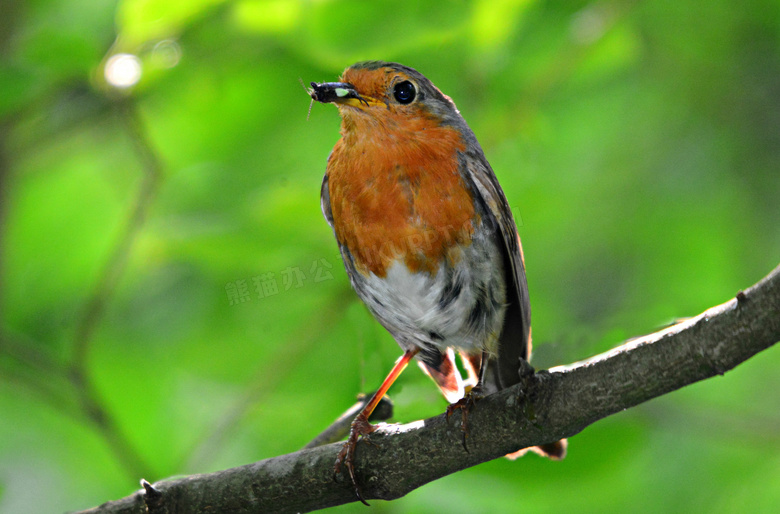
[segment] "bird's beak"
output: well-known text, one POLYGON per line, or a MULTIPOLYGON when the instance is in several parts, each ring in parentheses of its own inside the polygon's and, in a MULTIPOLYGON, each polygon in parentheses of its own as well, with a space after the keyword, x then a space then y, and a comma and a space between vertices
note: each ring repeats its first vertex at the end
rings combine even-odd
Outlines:
POLYGON ((335 103, 341 105, 347 105, 359 108, 365 108, 374 105, 379 105, 383 103, 369 97, 361 96, 353 85, 348 83, 334 82, 321 83, 311 82, 311 89, 309 92, 312 99, 322 103, 335 103))

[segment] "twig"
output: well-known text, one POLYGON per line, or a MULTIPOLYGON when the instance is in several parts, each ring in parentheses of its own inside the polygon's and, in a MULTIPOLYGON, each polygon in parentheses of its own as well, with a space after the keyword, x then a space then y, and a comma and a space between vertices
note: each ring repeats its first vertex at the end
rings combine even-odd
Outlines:
MULTIPOLYGON (((359 395, 358 401, 349 408, 340 416, 327 428, 306 445, 305 444, 304 449, 320 446, 336 442, 342 439, 349 433, 351 424, 354 419, 370 400, 374 393, 359 395)), ((369 421, 374 422, 384 421, 391 418, 393 414, 393 404, 389 397, 385 396, 381 400, 369 418, 369 421)))
POLYGON ((305 323, 301 323, 302 327, 288 343, 280 345, 284 350, 275 353, 270 362, 264 362, 239 399, 222 415, 214 428, 183 455, 188 455, 186 462, 177 467, 185 469, 197 469, 206 467, 216 453, 230 437, 248 411, 259 403, 268 395, 272 393, 275 385, 284 375, 293 371, 309 349, 317 343, 320 332, 311 327, 320 327, 341 318, 351 299, 351 289, 345 288, 336 298, 305 323), (268 370, 275 370, 270 374, 268 370))
POLYGON ((103 269, 77 326, 68 376, 77 394, 83 413, 97 428, 128 471, 136 476, 150 473, 150 469, 124 434, 106 407, 92 381, 88 371, 88 353, 94 332, 99 323, 123 273, 133 245, 142 228, 150 206, 156 194, 162 174, 162 164, 146 134, 139 119, 135 105, 130 98, 116 102, 118 112, 142 165, 143 179, 122 233, 103 269))
POLYGON ((112 252, 88 301, 84 312, 77 326, 72 359, 74 374, 79 375, 85 372, 89 346, 95 329, 125 269, 133 244, 143 225, 150 205, 156 194, 162 174, 162 164, 146 134, 139 119, 136 107, 129 98, 116 103, 120 118, 129 133, 131 141, 141 162, 143 173, 143 179, 122 233, 112 252))

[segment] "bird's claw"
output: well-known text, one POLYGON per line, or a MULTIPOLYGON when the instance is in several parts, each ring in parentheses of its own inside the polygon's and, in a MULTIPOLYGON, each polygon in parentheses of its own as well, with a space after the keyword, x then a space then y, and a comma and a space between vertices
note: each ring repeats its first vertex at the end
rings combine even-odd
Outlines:
POLYGON ((454 403, 449 405, 446 410, 446 417, 447 422, 454 411, 460 409, 462 414, 461 428, 462 438, 462 444, 466 452, 468 452, 467 439, 469 434, 468 423, 468 416, 470 412, 475 406, 478 400, 484 398, 479 389, 475 387, 467 393, 461 399, 454 403))
MULTIPOLYGON (((369 505, 363 497, 361 489, 357 481, 354 466, 354 459, 357 442, 361 437, 369 434, 376 429, 364 417, 359 416, 352 422, 349 436, 347 440, 344 444, 337 457, 334 470, 334 481, 341 472, 342 463, 346 469, 353 485, 356 498, 368 507, 369 505)), ((369 440, 365 439, 366 443, 369 440)))

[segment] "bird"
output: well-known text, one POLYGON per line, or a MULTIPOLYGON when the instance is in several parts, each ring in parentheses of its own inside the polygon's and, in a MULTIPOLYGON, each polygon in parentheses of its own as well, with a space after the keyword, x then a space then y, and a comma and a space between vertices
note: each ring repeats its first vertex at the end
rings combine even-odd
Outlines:
MULTIPOLYGON (((452 100, 416 69, 397 63, 382 61, 363 61, 346 68, 337 82, 312 82, 308 94, 317 102, 335 104, 341 117, 340 138, 329 155, 321 188, 321 209, 335 236, 351 286, 375 318, 393 337, 404 351, 381 386, 351 424, 350 433, 337 457, 335 475, 345 466, 358 499, 366 504, 353 467, 358 439, 376 430, 367 418, 408 363, 414 358, 450 403, 446 415, 462 409, 465 447, 467 414, 482 397, 519 383, 521 361, 529 361, 531 349, 530 303, 521 241, 507 199, 478 141, 452 100), (467 376, 462 377, 455 360, 457 351, 467 376)), ((565 456, 566 442, 562 440, 537 449, 541 453, 556 459, 565 456)))

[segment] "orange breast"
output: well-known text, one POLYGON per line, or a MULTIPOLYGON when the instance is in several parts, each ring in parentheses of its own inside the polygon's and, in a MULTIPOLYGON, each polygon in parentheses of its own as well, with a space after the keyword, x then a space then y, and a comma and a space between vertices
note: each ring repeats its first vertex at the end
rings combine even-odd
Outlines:
POLYGON ((335 232, 340 243, 348 248, 360 273, 384 276, 391 262, 400 258, 412 272, 423 271, 435 274, 437 263, 443 258, 458 260, 457 246, 470 244, 475 222, 473 200, 458 169, 458 155, 465 147, 458 131, 449 126, 441 127, 433 117, 425 115, 411 117, 387 110, 380 119, 362 113, 345 116, 341 140, 336 144, 328 163, 329 189, 335 232))

